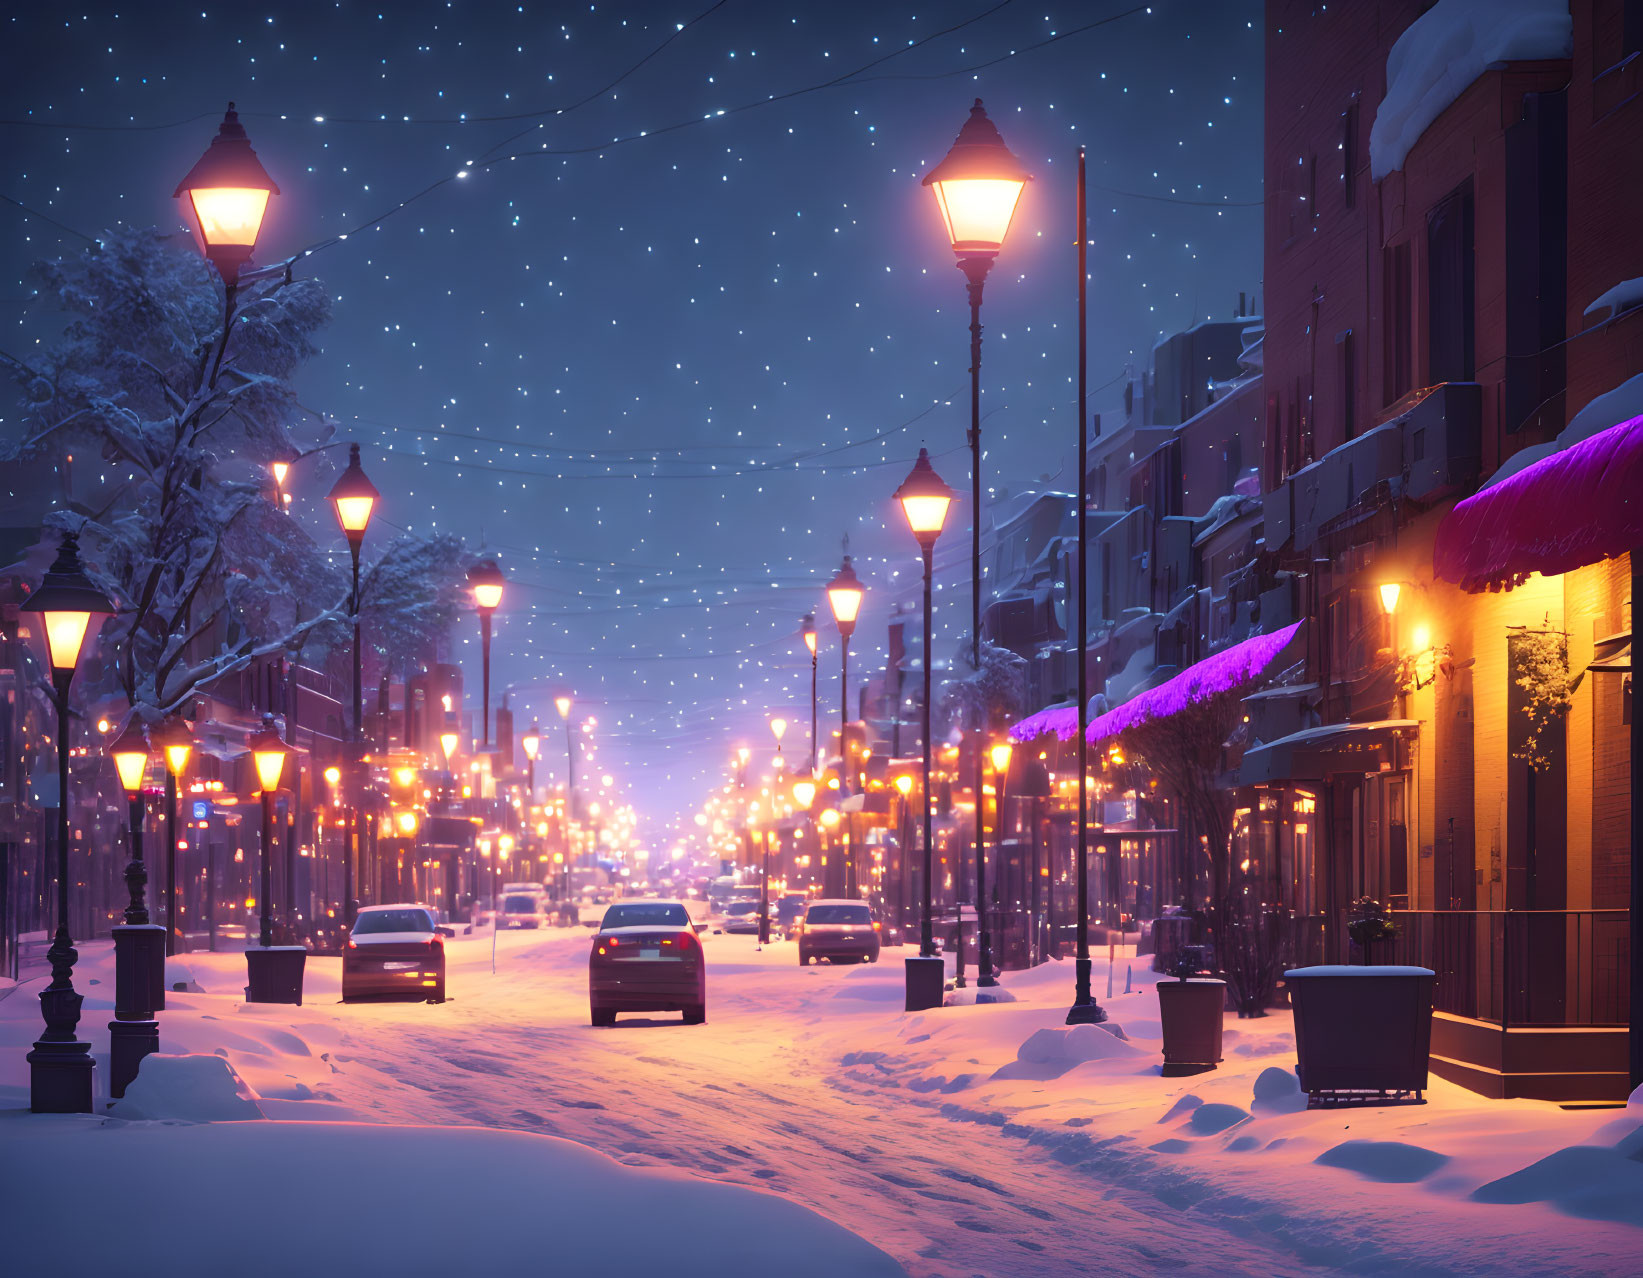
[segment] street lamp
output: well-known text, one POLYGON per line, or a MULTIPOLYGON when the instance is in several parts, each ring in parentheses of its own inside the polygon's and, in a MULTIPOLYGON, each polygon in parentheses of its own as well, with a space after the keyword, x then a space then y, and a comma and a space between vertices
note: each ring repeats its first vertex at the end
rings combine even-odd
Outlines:
POLYGON ((262 855, 259 870, 260 920, 259 943, 264 949, 273 945, 271 903, 272 802, 279 789, 287 756, 292 752, 278 735, 272 714, 265 714, 261 726, 248 740, 261 791, 262 839, 262 855))
POLYGON ((88 1044, 75 1038, 83 999, 73 988, 73 966, 77 957, 69 932, 69 855, 70 813, 68 725, 69 693, 86 637, 95 635, 104 618, 116 611, 113 602, 89 580, 79 561, 77 534, 64 532, 55 561, 40 585, 21 606, 21 611, 41 614, 55 697, 57 729, 55 742, 59 773, 57 871, 58 924, 48 954, 52 979, 40 996, 45 1030, 29 1055, 32 1111, 51 1113, 92 1113, 92 1082, 94 1066, 88 1044))
POLYGON ((496 560, 486 559, 478 562, 468 571, 467 580, 481 621, 482 643, 482 749, 489 747, 489 716, 490 658, 493 616, 502 599, 505 580, 496 560))
MULTIPOLYGON (((153 736, 155 744, 161 747, 166 767, 165 812, 167 839, 166 879, 164 897, 164 909, 166 924, 165 952, 167 956, 175 955, 181 931, 176 918, 176 867, 178 844, 178 822, 177 807, 180 782, 188 767, 193 747, 192 735, 186 721, 179 716, 172 716, 165 721, 153 736)), ((163 998, 156 1007, 164 1007, 163 998)))
POLYGON ((845 746, 845 731, 849 718, 848 652, 864 591, 863 586, 853 569, 850 556, 844 555, 841 567, 825 588, 841 640, 841 712, 840 749, 842 758, 845 746))
POLYGON ((935 949, 932 914, 933 842, 931 795, 932 785, 931 704, 932 680, 933 548, 942 531, 954 492, 933 470, 926 449, 922 448, 914 467, 895 495, 921 551, 923 567, 922 740, 923 790, 923 832, 920 955, 906 960, 906 1010, 919 1010, 940 1005, 945 964, 935 949))
POLYGON ((257 157, 239 120, 234 102, 230 102, 219 130, 205 153, 178 185, 173 198, 189 197, 206 257, 216 266, 229 291, 230 311, 241 268, 252 256, 270 196, 281 193, 257 157))
MULTIPOLYGON (((949 153, 922 181, 933 190, 958 267, 966 278, 970 313, 971 422, 968 437, 971 454, 972 502, 972 665, 979 673, 982 581, 980 538, 981 486, 980 376, 982 331, 980 309, 985 279, 1004 242, 1029 175, 1017 157, 1011 153, 977 98, 949 153)), ((981 794, 983 763, 978 745, 975 758, 976 829, 975 842, 979 859, 983 839, 981 794)), ((978 744, 985 731, 984 723, 972 724, 978 744)))
POLYGON ((534 766, 540 747, 540 729, 534 720, 521 739, 521 745, 527 759, 527 807, 534 799, 534 766))
MULTIPOLYGON (((768 901, 770 831, 766 829, 761 840, 762 856, 760 899, 760 917, 758 945, 761 949, 770 943, 768 901)), ((773 765, 778 781, 785 767, 782 751, 782 742, 788 722, 782 717, 774 717, 768 722, 777 744, 777 752, 773 765)))
POLYGON ((575 768, 574 764, 575 754, 574 733, 571 722, 571 714, 573 707, 573 698, 567 695, 560 695, 555 698, 555 708, 565 725, 567 758, 566 805, 566 820, 569 821, 574 815, 575 768))
POLYGON ((131 903, 124 909, 125 925, 112 928, 116 953, 115 1020, 110 1023, 110 1095, 118 1099, 135 1076, 143 1057, 158 1050, 158 1024, 153 1018, 157 995, 163 990, 165 953, 163 928, 150 923, 145 896, 147 878, 142 842, 144 814, 143 781, 150 758, 149 742, 135 713, 108 749, 128 800, 128 826, 131 858, 124 872, 131 903))
POLYGON ((353 737, 355 742, 362 740, 362 658, 360 616, 360 549, 380 493, 365 475, 361 466, 359 444, 351 443, 349 464, 328 495, 350 548, 352 568, 352 589, 350 597, 350 613, 353 630, 353 737))
POLYGON ((811 692, 810 769, 813 776, 816 769, 816 741, 818 725, 817 706, 817 677, 818 673, 817 636, 814 613, 806 613, 801 622, 803 640, 810 656, 812 669, 811 692))

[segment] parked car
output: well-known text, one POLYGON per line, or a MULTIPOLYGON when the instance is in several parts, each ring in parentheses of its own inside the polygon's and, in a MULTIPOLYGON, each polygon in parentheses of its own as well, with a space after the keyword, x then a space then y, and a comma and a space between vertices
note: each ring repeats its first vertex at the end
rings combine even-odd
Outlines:
POLYGON ((772 916, 772 934, 794 939, 797 927, 802 921, 809 900, 804 894, 787 894, 774 904, 772 916))
POLYGON ((722 931, 728 934, 755 934, 759 933, 760 905, 757 899, 732 901, 726 906, 721 927, 722 931))
POLYGON ((454 935, 453 930, 438 923, 431 908, 418 904, 365 906, 358 913, 342 953, 342 1001, 371 996, 397 996, 444 1002, 446 966, 443 939, 454 935))
POLYGON ((823 958, 833 962, 877 962, 880 954, 880 925, 874 920, 868 903, 858 900, 824 900, 809 902, 798 933, 799 962, 802 967, 823 958))
POLYGON ((705 956, 684 904, 676 900, 629 900, 610 905, 593 939, 589 959, 589 985, 591 1020, 594 1026, 613 1026, 618 1012, 655 1011, 682 1011, 685 1024, 702 1024, 706 1019, 705 956))
POLYGON ((548 908, 546 894, 540 893, 522 892, 508 892, 503 896, 497 919, 498 926, 505 929, 519 928, 538 929, 546 924, 548 908))

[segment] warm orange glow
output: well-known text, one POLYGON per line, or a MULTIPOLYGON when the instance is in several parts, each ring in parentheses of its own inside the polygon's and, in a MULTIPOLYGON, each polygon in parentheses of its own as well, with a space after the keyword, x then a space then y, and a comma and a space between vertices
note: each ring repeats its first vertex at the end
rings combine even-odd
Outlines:
POLYGON ((55 612, 49 611, 42 614, 46 635, 50 665, 57 670, 72 670, 76 667, 92 614, 79 611, 55 612))
POLYGON ((540 744, 540 735, 534 727, 521 738, 522 748, 528 759, 534 761, 537 757, 540 744))
POLYGON ((446 732, 441 734, 439 739, 442 752, 447 764, 454 754, 459 743, 459 734, 455 732, 446 732))
POLYGON ((855 622, 864 592, 859 586, 848 586, 828 589, 829 602, 837 622, 841 624, 851 624, 855 622))
POLYGON ((571 697, 567 696, 560 696, 555 698, 555 705, 558 713, 562 719, 568 719, 570 714, 573 702, 571 697))
POLYGON ((820 817, 821 824, 828 829, 832 829, 838 825, 840 818, 839 814, 836 809, 828 808, 823 810, 820 817))
POLYGON ((1395 583, 1385 583, 1379 586, 1379 594, 1384 612, 1388 615, 1395 614, 1401 592, 1401 584, 1395 583))
POLYGON ((1025 185, 1024 179, 962 178, 931 183, 950 241, 956 253, 998 253, 1005 239, 1025 185))
POLYGON ((786 720, 782 718, 772 718, 770 721, 770 727, 773 734, 778 743, 782 740, 788 725, 786 720))
POLYGON ((493 610, 499 606, 503 595, 503 585, 499 583, 483 583, 473 586, 473 594, 476 606, 484 610, 493 610))
POLYGON ((816 792, 816 786, 812 780, 801 780, 793 785, 791 793, 794 801, 799 807, 808 810, 812 803, 816 792))
POLYGON ((407 767, 396 769, 395 776, 397 781, 402 785, 411 785, 416 780, 416 773, 414 769, 407 767))
POLYGON ((191 744, 184 742, 173 742, 166 745, 164 750, 168 769, 174 777, 180 777, 186 770, 191 753, 191 744))
POLYGON ((412 811, 403 811, 398 814, 398 825, 402 834, 406 836, 414 835, 418 827, 418 818, 416 813, 412 811))
POLYGON ((804 633, 804 642, 809 652, 813 655, 817 653, 817 634, 812 628, 804 633))
POLYGON ((334 502, 339 523, 345 533, 364 533, 370 521, 375 501, 374 497, 359 496, 337 498, 334 502))
POLYGON ((911 531, 916 535, 940 534, 944 525, 951 498, 943 496, 908 496, 901 499, 904 514, 911 531))
POLYGON ((1012 746, 1006 742, 993 745, 989 752, 993 768, 996 773, 1003 773, 1008 769, 1012 753, 1012 746))
POLYGON ((276 461, 271 464, 271 469, 277 486, 283 486, 284 482, 289 470, 289 463, 282 461, 276 461))
POLYGON ((904 773, 896 777, 894 783, 895 787, 904 798, 908 796, 914 787, 915 782, 912 776, 904 773))
POLYGON ((219 188, 191 189, 189 193, 203 238, 208 248, 229 247, 251 248, 255 245, 266 210, 270 192, 265 189, 227 187, 219 188))
POLYGON ((326 781, 333 786, 339 783, 341 775, 339 768, 332 766, 325 769, 323 774, 326 781))
POLYGON ((286 749, 262 749, 253 751, 253 757, 261 788, 265 792, 273 792, 279 789, 287 753, 286 749))

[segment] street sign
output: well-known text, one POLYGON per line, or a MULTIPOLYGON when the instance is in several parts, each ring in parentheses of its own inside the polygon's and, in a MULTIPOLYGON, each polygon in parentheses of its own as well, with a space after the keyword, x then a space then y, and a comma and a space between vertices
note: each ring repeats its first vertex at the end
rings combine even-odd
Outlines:
POLYGON ((192 805, 192 820, 208 820, 211 815, 212 803, 206 800, 193 800, 192 805))

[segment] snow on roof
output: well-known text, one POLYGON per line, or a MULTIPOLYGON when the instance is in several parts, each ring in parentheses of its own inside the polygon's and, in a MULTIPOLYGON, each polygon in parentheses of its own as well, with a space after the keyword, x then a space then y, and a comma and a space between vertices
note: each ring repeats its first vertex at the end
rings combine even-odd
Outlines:
POLYGON ((1370 140, 1371 175, 1376 182, 1400 168, 1423 133, 1492 63, 1567 58, 1572 54, 1573 33, 1568 0, 1441 0, 1405 30, 1388 55, 1386 72, 1387 90, 1373 123, 1370 140))
POLYGON ((1608 391, 1596 396, 1574 415, 1555 441, 1525 448, 1514 454, 1478 487, 1480 492, 1497 484, 1537 462, 1549 457, 1623 421, 1643 417, 1643 374, 1637 374, 1608 391))
POLYGON ((1643 305, 1643 276, 1622 281, 1595 299, 1584 311, 1584 316, 1589 318, 1601 311, 1608 311, 1603 319, 1612 319, 1626 311, 1643 305))

